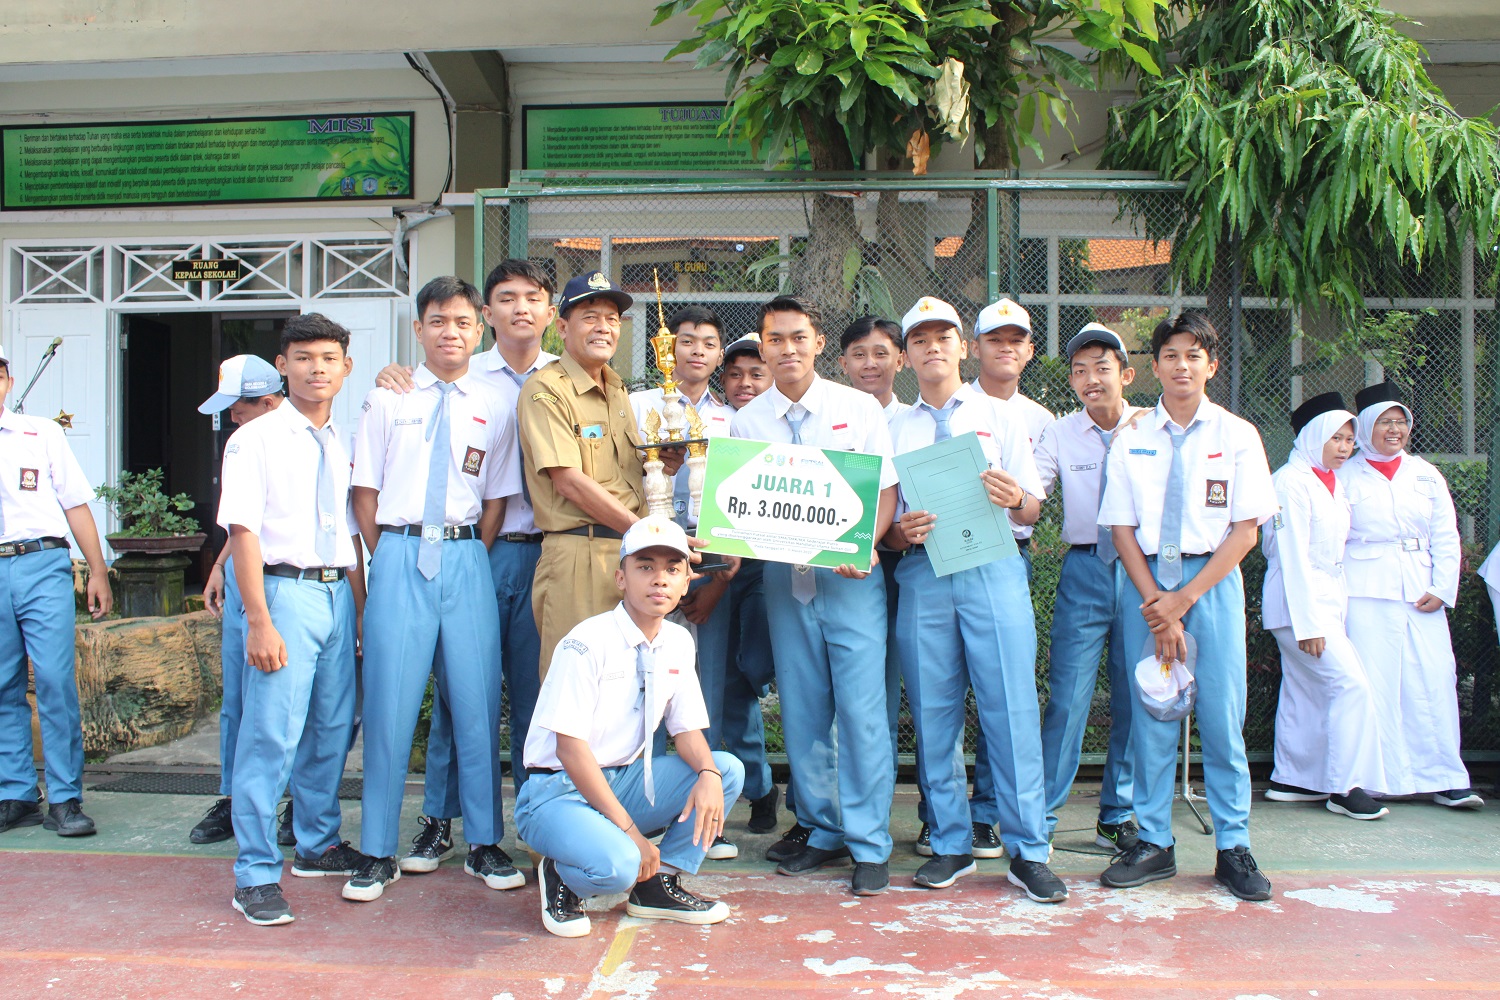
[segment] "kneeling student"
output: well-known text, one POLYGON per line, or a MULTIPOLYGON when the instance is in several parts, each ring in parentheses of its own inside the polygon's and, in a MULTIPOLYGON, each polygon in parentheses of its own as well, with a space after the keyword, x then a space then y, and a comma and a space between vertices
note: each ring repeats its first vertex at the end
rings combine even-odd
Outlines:
POLYGON ((624 598, 613 610, 581 622, 558 643, 542 686, 524 751, 528 777, 519 794, 515 816, 520 837, 543 856, 537 868, 544 927, 559 937, 585 937, 592 929, 581 898, 630 890, 627 911, 632 916, 701 924, 720 923, 730 912, 726 904, 700 898, 679 885, 680 873, 696 873, 742 787, 743 767, 730 753, 710 751, 703 733, 709 720, 694 668, 695 650, 686 628, 664 620, 685 594, 691 574, 687 536, 680 526, 660 516, 647 516, 625 531, 615 581, 624 598), (653 736, 663 719, 679 754, 652 759, 653 736), (658 850, 642 832, 668 827, 658 850))

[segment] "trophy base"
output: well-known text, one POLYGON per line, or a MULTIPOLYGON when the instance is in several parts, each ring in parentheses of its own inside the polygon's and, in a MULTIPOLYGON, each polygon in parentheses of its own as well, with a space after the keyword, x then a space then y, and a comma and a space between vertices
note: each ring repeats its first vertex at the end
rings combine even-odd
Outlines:
POLYGON ((662 442, 655 444, 642 444, 636 446, 637 450, 644 452, 651 449, 678 448, 696 444, 707 444, 710 439, 706 438, 691 438, 676 441, 662 442))

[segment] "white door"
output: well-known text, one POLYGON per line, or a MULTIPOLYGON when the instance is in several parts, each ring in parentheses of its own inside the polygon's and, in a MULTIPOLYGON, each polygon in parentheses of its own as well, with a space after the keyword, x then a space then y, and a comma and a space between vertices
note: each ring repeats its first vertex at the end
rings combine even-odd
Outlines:
POLYGON ((363 300, 330 302, 325 299, 311 303, 311 311, 319 312, 348 329, 350 333, 349 355, 354 361, 353 370, 334 402, 333 417, 343 441, 352 442, 365 397, 374 386, 374 376, 394 359, 394 303, 390 300, 363 300))

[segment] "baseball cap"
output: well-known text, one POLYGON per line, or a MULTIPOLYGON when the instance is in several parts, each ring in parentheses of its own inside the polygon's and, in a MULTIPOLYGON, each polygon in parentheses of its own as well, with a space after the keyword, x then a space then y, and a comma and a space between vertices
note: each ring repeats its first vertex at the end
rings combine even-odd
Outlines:
POLYGON ((256 355, 239 355, 226 360, 220 365, 217 391, 198 408, 200 413, 210 414, 222 411, 240 399, 258 398, 282 391, 281 375, 273 365, 256 355))
POLYGON ((606 298, 614 302, 622 313, 630 308, 634 302, 633 298, 613 282, 602 272, 597 270, 586 274, 576 276, 567 282, 557 302, 558 314, 565 314, 574 306, 581 302, 594 298, 606 298))
POLYGON ((2 343, 0 345, 0 362, 8 365, 10 360, 7 352, 2 343))
POLYGON ((1021 328, 1029 335, 1033 333, 1029 313, 1012 299, 1004 298, 981 309, 975 322, 974 331, 975 337, 1006 326, 1015 326, 1021 328))
POLYGON ((1071 360, 1075 353, 1087 346, 1096 344, 1128 354, 1124 341, 1119 335, 1104 325, 1091 321, 1083 327, 1068 342, 1063 356, 1071 360))
POLYGON ((758 333, 751 332, 733 341, 724 350, 724 360, 726 364, 734 357, 739 354, 752 354, 759 358, 761 341, 758 333))
POLYGON ((620 550, 621 560, 649 548, 663 547, 671 549, 686 558, 690 558, 690 549, 684 529, 673 521, 660 515, 649 515, 635 522, 623 535, 620 550))
POLYGON ((962 322, 955 308, 947 302, 931 296, 922 296, 902 318, 902 331, 903 339, 918 325, 929 322, 942 322, 950 324, 962 332, 962 322))

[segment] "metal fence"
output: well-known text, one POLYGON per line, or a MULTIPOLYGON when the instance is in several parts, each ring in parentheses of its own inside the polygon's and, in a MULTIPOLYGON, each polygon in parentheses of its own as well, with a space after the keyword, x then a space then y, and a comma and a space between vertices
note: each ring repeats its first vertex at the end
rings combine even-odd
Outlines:
MULTIPOLYGON (((921 294, 935 295, 954 304, 968 324, 983 305, 1007 294, 1031 311, 1038 351, 1021 379, 1021 390, 1058 414, 1077 409, 1059 347, 1083 324, 1097 320, 1120 332, 1131 346, 1137 375, 1128 397, 1138 405, 1154 405, 1159 386, 1150 373, 1149 335, 1158 320, 1183 308, 1206 306, 1205 289, 1184 288, 1170 277, 1173 230, 1182 214, 1180 187, 1141 175, 813 179, 793 174, 695 177, 520 174, 507 188, 476 192, 475 269, 478 279, 504 257, 528 257, 550 271, 560 286, 576 274, 601 269, 638 298, 626 317, 614 366, 628 382, 653 385, 658 377, 646 343, 658 324, 652 278, 660 275, 665 310, 691 303, 712 305, 725 321, 727 340, 755 329, 758 306, 779 291, 808 296, 823 310, 829 345, 818 363, 821 374, 841 381, 837 335, 852 318, 869 313, 898 319, 921 294)), ((1380 356, 1414 383, 1415 448, 1444 468, 1460 512, 1467 550, 1460 603, 1450 617, 1458 660, 1465 757, 1471 761, 1500 759, 1496 629, 1488 595, 1473 573, 1500 523, 1487 464, 1500 369, 1488 350, 1496 325, 1494 272, 1469 251, 1458 267, 1417 274, 1396 265, 1370 279, 1370 315, 1410 312, 1410 333, 1388 337, 1380 356)), ((1380 363, 1349 348, 1348 332, 1326 319, 1302 317, 1247 287, 1241 302, 1243 333, 1226 355, 1209 393, 1261 427, 1273 469, 1284 462, 1292 441, 1286 415, 1304 398, 1332 388, 1351 394, 1382 375, 1380 363)), ((1271 757, 1280 668, 1274 640, 1258 628, 1263 559, 1257 549, 1245 562, 1250 671, 1246 742, 1253 761, 1271 757)), ((1033 543, 1039 698, 1047 698, 1048 636, 1062 554, 1058 503, 1047 504, 1033 543)), ((1102 671, 1084 748, 1086 762, 1101 762, 1108 729, 1108 691, 1102 671)), ((903 710, 899 745, 906 760, 913 749, 909 715, 903 710)), ((902 371, 895 391, 908 402, 916 395, 914 378, 902 371)), ((774 692, 766 707, 769 736, 780 739, 774 692)))

